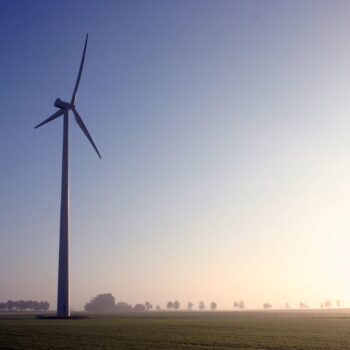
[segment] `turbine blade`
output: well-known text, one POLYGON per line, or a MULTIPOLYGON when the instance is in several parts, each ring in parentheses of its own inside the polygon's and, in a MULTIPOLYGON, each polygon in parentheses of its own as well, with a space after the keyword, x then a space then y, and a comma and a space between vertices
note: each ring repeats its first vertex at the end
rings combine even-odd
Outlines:
POLYGON ((74 104, 75 102, 77 92, 81 77, 82 73, 82 71, 84 63, 86 51, 88 38, 88 34, 86 34, 86 38, 84 48, 82 57, 78 74, 72 97, 71 102, 71 104, 74 104))
POLYGON ((102 159, 102 158, 91 136, 82 119, 76 109, 73 107, 72 109, 77 123, 85 135, 88 139, 95 150, 100 159, 102 159))
POLYGON ((59 109, 59 110, 55 112, 55 113, 45 120, 39 124, 35 126, 35 129, 55 119, 59 117, 65 113, 65 110, 61 109, 59 109))

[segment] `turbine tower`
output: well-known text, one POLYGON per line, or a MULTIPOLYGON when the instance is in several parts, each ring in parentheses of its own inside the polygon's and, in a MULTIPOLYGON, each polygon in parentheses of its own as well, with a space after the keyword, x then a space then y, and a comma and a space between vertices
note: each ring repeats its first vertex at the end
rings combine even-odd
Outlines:
POLYGON ((63 115, 63 141, 62 164, 61 200, 60 219, 59 259, 58 272, 57 318, 65 318, 70 317, 69 298, 69 179, 68 175, 69 157, 69 112, 72 111, 77 123, 95 150, 98 156, 102 158, 90 134, 76 108, 76 97, 82 73, 86 52, 88 37, 88 33, 86 36, 84 48, 79 70, 73 93, 70 102, 66 102, 58 98, 53 105, 59 109, 54 114, 41 123, 34 127, 37 128, 63 115))

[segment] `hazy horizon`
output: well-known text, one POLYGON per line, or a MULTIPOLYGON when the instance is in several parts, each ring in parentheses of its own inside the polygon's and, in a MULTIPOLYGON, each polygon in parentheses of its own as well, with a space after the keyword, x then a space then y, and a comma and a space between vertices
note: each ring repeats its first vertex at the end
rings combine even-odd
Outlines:
POLYGON ((0 301, 23 299, 48 300, 53 310, 56 306, 62 135, 62 119, 36 130, 34 126, 52 114, 55 98, 68 99, 72 92, 86 33, 89 37, 85 67, 77 98, 78 108, 103 157, 101 162, 76 125, 71 122, 70 201, 71 219, 71 307, 77 310, 98 293, 112 293, 117 300, 134 304, 147 302, 164 307, 168 300, 179 300, 183 306, 189 301, 217 302, 219 309, 233 309, 233 301, 244 300, 246 308, 259 309, 267 301, 277 308, 289 302, 292 307, 302 302, 317 308, 322 301, 339 299, 342 307, 350 307, 350 281, 347 276, 350 223, 350 22, 350 1, 232 1, 218 0, 136 1, 9 1, 0 3, 0 60, 2 123, 0 130, 1 173, 0 178, 0 221, 1 243, 0 266, 0 301))

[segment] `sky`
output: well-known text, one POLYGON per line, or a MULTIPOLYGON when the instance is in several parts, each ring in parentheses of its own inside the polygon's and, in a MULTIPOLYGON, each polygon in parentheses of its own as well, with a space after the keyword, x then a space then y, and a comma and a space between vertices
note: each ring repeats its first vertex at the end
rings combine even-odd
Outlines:
POLYGON ((149 301, 164 308, 168 300, 179 300, 183 307, 189 302, 217 302, 219 309, 233 309, 234 300, 244 300, 247 308, 261 308, 265 301, 280 309, 287 301, 294 308, 302 301, 316 308, 323 301, 340 299, 342 307, 350 307, 349 253, 350 234, 350 5, 349 1, 295 0, 236 0, 15 1, 1 0, 0 5, 0 93, 1 115, 0 140, 0 301, 23 299, 49 300, 52 310, 56 307, 62 135, 62 118, 35 130, 34 126, 52 114, 55 98, 70 99, 79 65, 86 32, 89 36, 86 60, 77 98, 77 107, 102 155, 100 160, 72 118, 70 141, 70 225, 71 305, 76 311, 98 293, 112 293, 117 300, 134 304, 149 301))

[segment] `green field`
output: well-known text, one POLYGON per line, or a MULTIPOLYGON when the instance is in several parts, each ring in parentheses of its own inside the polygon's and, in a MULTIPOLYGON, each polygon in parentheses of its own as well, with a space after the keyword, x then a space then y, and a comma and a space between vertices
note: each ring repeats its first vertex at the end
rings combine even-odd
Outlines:
POLYGON ((89 319, 75 320, 36 320, 33 315, 0 314, 0 349, 350 349, 350 311, 296 311, 284 312, 280 311, 258 312, 251 311, 239 312, 152 312, 141 314, 107 315, 93 316, 89 319))

